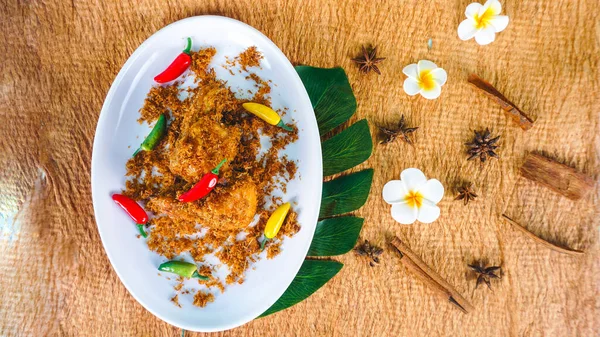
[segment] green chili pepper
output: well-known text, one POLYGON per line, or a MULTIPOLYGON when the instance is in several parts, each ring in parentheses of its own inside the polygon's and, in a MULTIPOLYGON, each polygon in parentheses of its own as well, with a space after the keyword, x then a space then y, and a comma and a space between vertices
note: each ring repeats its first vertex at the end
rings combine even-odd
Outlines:
POLYGON ((195 264, 187 262, 173 260, 164 263, 159 266, 158 270, 162 271, 176 274, 184 277, 191 278, 195 278, 203 280, 209 280, 209 277, 201 275, 197 272, 197 267, 195 264))
POLYGON ((164 135, 166 132, 166 117, 162 113, 158 119, 155 125, 151 131, 145 139, 139 148, 134 152, 133 157, 134 157, 141 151, 151 151, 164 135))
POLYGON ((142 224, 137 224, 137 227, 140 234, 143 238, 147 238, 147 234, 144 229, 144 225, 142 224))

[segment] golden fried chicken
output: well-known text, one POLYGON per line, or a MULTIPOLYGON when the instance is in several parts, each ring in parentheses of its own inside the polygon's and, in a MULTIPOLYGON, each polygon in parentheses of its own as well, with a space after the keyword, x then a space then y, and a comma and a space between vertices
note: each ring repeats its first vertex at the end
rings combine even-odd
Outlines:
POLYGON ((207 227, 226 231, 243 229, 249 225, 256 213, 258 201, 257 194, 257 185, 249 178, 245 178, 232 185, 224 187, 217 187, 205 198, 194 202, 182 203, 175 199, 167 197, 158 197, 150 199, 146 206, 156 214, 165 214, 177 221, 187 221, 197 223, 207 227))
POLYGON ((205 199, 205 208, 208 214, 206 218, 211 218, 208 222, 212 222, 217 226, 226 230, 231 229, 241 229, 247 227, 251 222, 257 212, 258 198, 258 186, 249 177, 236 182, 230 186, 221 189, 216 193, 209 194, 205 199))
POLYGON ((182 177, 182 178, 191 183, 199 181, 203 175, 211 171, 220 162, 224 159, 228 159, 228 163, 223 166, 221 170, 225 173, 229 168, 229 162, 235 158, 238 152, 241 135, 241 130, 236 126, 228 126, 214 121, 214 116, 201 116, 187 127, 182 126, 181 133, 174 145, 173 149, 169 154, 169 168, 171 172, 182 177))

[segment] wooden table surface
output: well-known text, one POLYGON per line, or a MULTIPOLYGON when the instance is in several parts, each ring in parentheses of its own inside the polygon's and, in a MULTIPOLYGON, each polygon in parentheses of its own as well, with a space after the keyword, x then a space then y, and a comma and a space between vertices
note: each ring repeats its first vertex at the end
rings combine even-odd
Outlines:
POLYGON ((180 330, 154 317, 130 296, 111 267, 101 244, 93 214, 90 189, 90 164, 95 127, 105 95, 121 66, 140 43, 161 27, 188 16, 211 14, 228 16, 251 24, 272 39, 292 62, 324 67, 344 66, 359 102, 355 119, 368 118, 374 136, 378 125, 394 125, 404 113, 411 124, 419 127, 414 148, 400 142, 375 146, 372 157, 360 167, 376 168, 370 199, 358 213, 366 219, 361 236, 383 246, 390 233, 402 236, 411 248, 469 299, 477 310, 466 315, 440 299, 407 272, 389 249, 384 253, 381 265, 373 268, 351 253, 336 259, 346 265, 330 283, 304 302, 292 308, 215 336, 591 336, 600 332, 600 250, 598 242, 599 189, 576 203, 518 177, 518 170, 527 151, 542 151, 596 178, 599 174, 600 62, 600 19, 597 0, 502 1, 510 23, 493 44, 481 47, 472 41, 459 41, 456 30, 470 0, 406 1, 259 1, 253 0, 219 1, 154 0, 136 1, 4 1, 0 9, 0 113, 2 117, 0 144, 0 336, 179 336, 180 330), (395 223, 380 195, 383 185, 408 167, 418 167, 447 186, 440 219, 434 224, 405 226, 395 223), (439 99, 432 101, 404 94, 402 68, 421 59, 430 59, 447 70, 449 78, 439 99), (525 132, 514 125, 492 101, 475 92, 465 79, 472 72, 491 82, 510 99, 537 119, 533 129, 525 132), (500 159, 483 166, 466 161, 464 142, 471 138, 474 130, 487 127, 502 137, 500 159), (467 277, 467 264, 480 259, 503 266, 504 276, 490 292, 467 277), (504 212, 547 240, 587 252, 581 258, 559 254, 535 243, 499 219, 504 212), (381 65, 382 75, 361 75, 350 60, 366 44, 377 46, 381 56, 387 58, 381 65), (468 207, 453 201, 452 188, 462 180, 473 182, 480 197, 468 207), (428 50, 427 39, 432 38, 433 48, 428 50))

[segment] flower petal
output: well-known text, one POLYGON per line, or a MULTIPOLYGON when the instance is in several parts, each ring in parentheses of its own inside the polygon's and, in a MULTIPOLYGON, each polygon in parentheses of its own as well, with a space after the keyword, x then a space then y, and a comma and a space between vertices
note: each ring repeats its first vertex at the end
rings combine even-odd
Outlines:
POLYGON ((385 184, 382 193, 384 201, 389 204, 403 202, 407 192, 403 183, 399 180, 392 180, 385 184))
POLYGON ((499 15, 502 9, 502 7, 499 1, 497 0, 489 0, 480 8, 479 13, 479 15, 482 15, 486 10, 490 9, 492 15, 499 15))
POLYGON ((495 28, 492 26, 490 26, 480 30, 475 34, 475 38, 476 42, 480 45, 485 45, 489 44, 495 40, 495 28))
POLYGON ((477 29, 476 27, 473 19, 466 19, 459 24, 458 29, 458 35, 460 39, 464 41, 473 38, 478 30, 477 29))
POLYGON ((444 188, 440 181, 436 179, 430 179, 418 190, 424 198, 434 204, 440 202, 443 197, 444 193, 444 188))
POLYGON ((398 222, 406 225, 414 223, 417 218, 419 212, 417 208, 412 207, 405 203, 400 203, 398 204, 393 204, 391 208, 391 213, 393 218, 398 222))
POLYGON ((442 68, 435 68, 437 69, 433 69, 430 73, 433 77, 434 81, 435 81, 441 86, 445 84, 447 80, 447 75, 446 71, 442 68))
POLYGON ((416 80, 417 78, 418 80, 418 71, 417 64, 411 64, 403 68, 402 72, 407 76, 416 80))
POLYGON ((427 178, 421 170, 414 168, 408 168, 401 172, 400 178, 404 185, 407 191, 417 191, 427 182, 427 178))
POLYGON ((509 17, 504 15, 496 15, 498 16, 494 16, 490 21, 490 24, 495 28, 496 33, 503 31, 507 26, 509 22, 509 17))
POLYGON ((421 89, 417 80, 410 77, 409 77, 404 81, 403 88, 404 90, 408 95, 413 96, 419 93, 421 89))
POLYGON ((465 14, 468 18, 472 18, 477 14, 478 14, 482 6, 480 3, 475 2, 470 4, 466 7, 465 14))
POLYGON ((423 97, 427 99, 434 99, 438 98, 441 94, 441 87, 436 81, 434 85, 431 90, 421 90, 421 92, 420 92, 423 97))
POLYGON ((438 66, 434 63, 428 60, 420 60, 417 65, 419 75, 422 71, 427 70, 432 70, 438 68, 438 66))
POLYGON ((422 223, 427 224, 431 223, 438 219, 440 215, 440 208, 437 206, 430 204, 429 204, 426 200, 421 206, 418 212, 417 219, 418 220, 422 223))

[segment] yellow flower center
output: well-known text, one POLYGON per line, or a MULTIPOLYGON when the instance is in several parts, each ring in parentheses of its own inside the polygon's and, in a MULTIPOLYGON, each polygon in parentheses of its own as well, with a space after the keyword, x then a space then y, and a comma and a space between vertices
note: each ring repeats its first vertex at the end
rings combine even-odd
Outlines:
POLYGON ((410 207, 416 208, 420 208, 423 202, 424 197, 421 193, 413 191, 411 191, 405 196, 405 200, 410 207))
POLYGON ((419 77, 419 87, 424 90, 428 91, 433 89, 435 85, 435 82, 432 75, 431 70, 424 70, 420 72, 419 77))
POLYGON ((478 13, 474 15, 474 19, 476 23, 475 27, 478 29, 482 29, 488 27, 491 23, 491 19, 493 18, 494 14, 493 10, 492 9, 490 5, 483 14, 479 15, 478 13))

